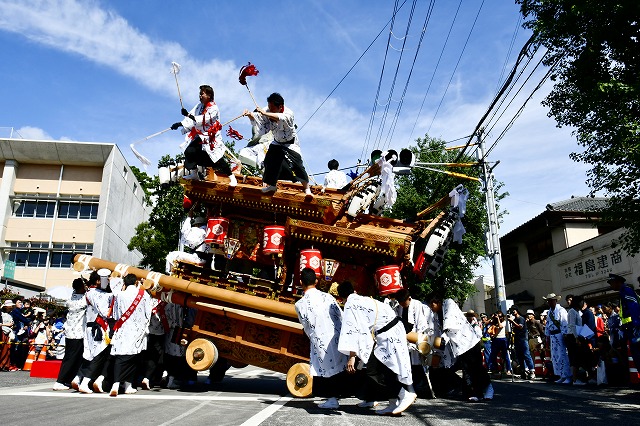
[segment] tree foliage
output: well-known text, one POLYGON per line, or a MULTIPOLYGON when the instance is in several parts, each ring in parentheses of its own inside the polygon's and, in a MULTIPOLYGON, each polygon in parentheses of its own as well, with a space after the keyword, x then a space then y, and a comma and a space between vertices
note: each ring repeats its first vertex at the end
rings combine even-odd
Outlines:
MULTIPOLYGON (((136 232, 128 244, 128 250, 137 250, 143 255, 139 266, 157 271, 164 271, 166 255, 171 251, 176 250, 179 242, 181 223, 184 215, 183 202, 184 192, 182 186, 177 183, 161 185, 157 176, 151 178, 145 173, 136 169, 134 172, 144 188, 146 187, 145 193, 150 195, 155 201, 154 205, 147 222, 143 222, 136 227, 136 232)), ((182 155, 173 158, 165 154, 160 161, 158 166, 166 166, 172 162, 176 164, 182 160, 182 155)))
POLYGON ((549 107, 549 115, 555 118, 559 126, 572 126, 578 142, 585 150, 571 154, 571 159, 591 165, 587 181, 592 194, 601 193, 611 198, 608 208, 603 212, 605 219, 623 224, 627 231, 622 239, 622 247, 631 255, 640 252, 640 119, 640 2, 636 0, 585 1, 579 2, 567 0, 515 0, 520 4, 526 27, 533 30, 536 43, 549 49, 544 63, 554 67, 552 78, 556 83, 543 104, 549 107))
MULTIPOLYGON (((435 279, 410 282, 415 297, 421 298, 431 291, 444 291, 446 296, 462 302, 476 291, 473 282, 474 270, 478 267, 480 259, 486 255, 485 236, 487 225, 487 218, 484 193, 479 182, 455 177, 415 167, 410 175, 401 176, 396 179, 398 186, 398 198, 391 211, 387 212, 388 216, 401 219, 415 218, 418 213, 446 195, 458 185, 463 184, 469 191, 466 213, 462 220, 466 233, 461 244, 452 242, 446 253, 443 265, 435 279)), ((410 148, 416 156, 417 161, 427 163, 453 163, 458 153, 444 150, 446 142, 426 136, 417 140, 417 146, 410 148)), ((479 176, 480 168, 455 169, 456 173, 462 173, 475 177, 479 176)), ((458 162, 476 162, 474 158, 464 157, 458 162)), ((433 218, 440 211, 436 211, 424 219, 433 218)))

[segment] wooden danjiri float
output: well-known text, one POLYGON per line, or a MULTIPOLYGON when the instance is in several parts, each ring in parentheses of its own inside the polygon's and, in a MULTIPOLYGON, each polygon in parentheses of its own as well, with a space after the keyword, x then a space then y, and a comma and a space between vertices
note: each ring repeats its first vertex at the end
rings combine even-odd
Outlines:
POLYGON ((186 355, 189 366, 197 370, 209 369, 219 358, 226 358, 232 366, 252 365, 287 374, 287 386, 294 396, 308 396, 311 392, 309 369, 310 344, 296 315, 294 303, 302 296, 298 286, 300 269, 310 267, 317 271, 319 288, 329 292, 332 284, 349 279, 360 295, 387 294, 401 287, 408 274, 433 274, 438 270, 449 241, 455 213, 448 209, 448 196, 418 216, 435 215, 434 219, 419 219, 410 223, 371 214, 381 193, 380 167, 375 164, 345 188, 338 190, 313 187, 314 197, 305 196, 300 184, 279 182, 277 192, 268 195, 261 192, 261 178, 247 176, 239 178, 237 187, 229 186, 227 178, 210 173, 204 181, 181 180, 185 194, 191 201, 206 206, 209 216, 208 240, 216 261, 204 267, 180 261, 174 262, 170 276, 80 254, 75 257, 76 270, 107 268, 120 275, 133 274, 145 282, 145 287, 154 297, 197 310, 194 326, 182 330, 182 343, 187 345, 186 355))

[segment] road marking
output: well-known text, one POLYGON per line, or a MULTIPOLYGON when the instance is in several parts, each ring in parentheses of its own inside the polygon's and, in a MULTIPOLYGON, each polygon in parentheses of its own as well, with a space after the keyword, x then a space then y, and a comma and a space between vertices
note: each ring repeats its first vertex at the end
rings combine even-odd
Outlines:
POLYGON ((139 393, 127 395, 122 394, 116 398, 110 397, 108 393, 96 394, 98 393, 88 394, 83 394, 76 392, 39 392, 35 391, 31 392, 19 391, 11 390, 13 391, 4 391, 0 394, 10 396, 27 396, 50 397, 92 398, 107 399, 151 399, 155 400, 159 399, 170 400, 210 401, 243 402, 264 402, 279 401, 281 398, 277 396, 271 397, 258 396, 254 397, 213 396, 201 395, 181 395, 154 393, 144 394, 146 393, 139 393))
POLYGON ((31 385, 15 387, 8 387, 0 391, 0 395, 11 395, 17 392, 24 392, 40 390, 47 389, 52 389, 54 382, 47 383, 43 383, 31 385))
POLYGON ((241 424, 241 426, 257 426, 267 419, 281 408, 288 402, 294 398, 291 396, 287 396, 279 399, 269 406, 250 418, 248 420, 241 424))
POLYGON ((199 410, 210 403, 210 401, 203 401, 202 403, 180 415, 159 425, 159 426, 163 426, 178 423, 176 422, 180 420, 185 417, 186 417, 199 410))

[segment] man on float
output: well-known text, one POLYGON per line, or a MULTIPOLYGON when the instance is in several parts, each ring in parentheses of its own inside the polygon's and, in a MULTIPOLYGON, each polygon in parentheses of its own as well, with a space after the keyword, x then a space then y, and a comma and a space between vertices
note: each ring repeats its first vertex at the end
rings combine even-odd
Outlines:
POLYGON ((417 396, 412 390, 412 374, 405 329, 400 319, 389 305, 378 301, 370 297, 359 296, 349 281, 344 281, 338 287, 338 294, 345 301, 342 325, 338 347, 339 351, 349 356, 346 370, 353 375, 356 371, 356 356, 366 363, 367 377, 364 401, 389 400, 389 406, 375 412, 380 415, 398 415, 408 408, 415 400, 417 396))
POLYGON ((250 121, 258 126, 258 134, 261 135, 271 131, 274 139, 270 145, 264 160, 264 167, 263 182, 268 186, 262 187, 262 192, 267 193, 275 192, 277 188, 277 181, 281 178, 285 180, 300 181, 307 196, 313 196, 308 184, 309 179, 302 159, 293 111, 285 106, 283 97, 278 93, 272 93, 267 99, 268 106, 266 111, 259 107, 253 112, 245 110, 244 115, 249 117, 250 121))
POLYGON ((219 109, 214 100, 214 92, 212 87, 208 85, 201 85, 199 95, 200 102, 190 111, 182 107, 181 114, 186 117, 180 122, 176 122, 171 127, 172 131, 182 127, 185 135, 185 142, 180 146, 184 150, 185 160, 184 167, 188 170, 193 170, 191 174, 184 176, 185 180, 197 178, 197 166, 210 167, 228 176, 230 180, 229 186, 237 186, 237 181, 229 165, 224 158, 226 148, 222 140, 219 109))
MULTIPOLYGON (((178 250, 168 253, 166 259, 166 273, 170 275, 173 264, 177 261, 184 261, 205 267, 209 265, 213 258, 213 254, 209 253, 210 249, 209 245, 205 243, 205 238, 207 233, 206 220, 202 217, 197 217, 194 219, 187 217, 184 221, 181 227, 181 233, 178 250)), ((212 262, 210 267, 213 268, 212 262)))

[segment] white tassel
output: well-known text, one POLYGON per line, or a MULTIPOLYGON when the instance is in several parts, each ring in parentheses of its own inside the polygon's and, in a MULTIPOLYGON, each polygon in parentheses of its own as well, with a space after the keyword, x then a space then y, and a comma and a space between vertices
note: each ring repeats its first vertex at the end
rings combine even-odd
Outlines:
POLYGON ((174 74, 175 75, 179 74, 181 67, 181 65, 175 62, 171 62, 171 66, 172 68, 170 72, 174 74))
POLYGON ((130 147, 132 151, 136 157, 142 164, 146 172, 148 166, 151 164, 150 160, 149 160, 138 152, 134 147, 134 144, 131 144, 130 147))

